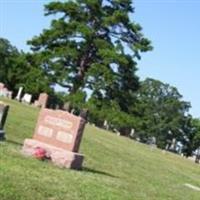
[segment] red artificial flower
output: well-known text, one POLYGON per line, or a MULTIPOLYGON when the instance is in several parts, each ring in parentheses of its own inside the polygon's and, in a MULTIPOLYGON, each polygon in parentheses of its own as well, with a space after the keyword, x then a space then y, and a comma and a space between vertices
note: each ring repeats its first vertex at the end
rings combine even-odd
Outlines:
POLYGON ((40 160, 44 160, 46 157, 46 150, 40 147, 37 147, 34 152, 34 157, 40 160))

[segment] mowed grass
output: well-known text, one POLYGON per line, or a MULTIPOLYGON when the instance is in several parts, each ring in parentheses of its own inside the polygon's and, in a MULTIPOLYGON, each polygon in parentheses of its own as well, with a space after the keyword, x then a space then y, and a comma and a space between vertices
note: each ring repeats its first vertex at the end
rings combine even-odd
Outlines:
POLYGON ((169 200, 200 200, 200 192, 188 188, 183 184, 188 183, 200 188, 200 166, 186 159, 170 153, 164 153, 157 149, 151 150, 149 146, 135 142, 131 140, 88 125, 86 127, 81 145, 80 152, 85 155, 84 166, 83 171, 78 171, 59 168, 46 161, 40 161, 33 158, 24 157, 20 152, 24 139, 28 137, 32 137, 39 109, 29 106, 21 104, 15 101, 7 100, 3 100, 10 104, 10 110, 6 125, 6 141, 0 143, 0 200, 169 200))

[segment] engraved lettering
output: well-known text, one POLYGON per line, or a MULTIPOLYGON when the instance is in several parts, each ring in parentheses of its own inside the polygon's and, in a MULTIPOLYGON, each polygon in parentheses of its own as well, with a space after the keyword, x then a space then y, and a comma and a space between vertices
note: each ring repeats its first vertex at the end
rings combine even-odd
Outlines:
POLYGON ((40 125, 38 129, 38 134, 44 136, 44 137, 48 137, 51 138, 53 134, 53 129, 43 126, 40 125))
POLYGON ((65 143, 69 144, 72 143, 73 136, 70 134, 65 132, 59 131, 57 134, 56 138, 57 140, 62 142, 65 143))
POLYGON ((73 123, 69 121, 54 117, 48 116, 46 116, 45 119, 45 123, 56 126, 67 129, 71 129, 73 125, 73 123))

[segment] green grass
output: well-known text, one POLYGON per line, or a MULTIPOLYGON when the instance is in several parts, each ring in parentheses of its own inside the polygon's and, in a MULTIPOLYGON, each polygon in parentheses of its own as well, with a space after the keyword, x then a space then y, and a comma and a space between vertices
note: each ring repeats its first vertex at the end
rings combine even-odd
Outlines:
POLYGON ((39 110, 30 106, 24 105, 14 101, 5 100, 10 106, 10 110, 6 125, 6 142, 0 143, 0 200, 120 200, 200 200, 200 193, 184 186, 187 183, 200 187, 200 166, 190 161, 170 153, 164 153, 157 149, 152 150, 147 146, 88 125, 85 130, 81 146, 80 152, 85 155, 84 166, 83 170, 79 171, 57 168, 49 162, 44 162, 22 156, 20 152, 24 139, 31 137, 33 132, 39 110))

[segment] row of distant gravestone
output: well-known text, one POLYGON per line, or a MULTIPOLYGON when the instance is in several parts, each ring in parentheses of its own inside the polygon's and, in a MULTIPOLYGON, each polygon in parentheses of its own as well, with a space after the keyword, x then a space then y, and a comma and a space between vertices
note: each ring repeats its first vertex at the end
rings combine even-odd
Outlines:
MULTIPOLYGON (((18 93, 15 99, 22 102, 30 104, 32 100, 32 95, 27 93, 26 92, 22 98, 21 97, 23 89, 23 87, 20 87, 18 91, 18 93)), ((36 100, 34 101, 34 105, 38 107, 46 107, 48 100, 48 94, 44 93, 41 93, 39 96, 38 100, 36 100)))
MULTIPOLYGON (((17 96, 15 98, 16 100, 26 103, 30 104, 32 100, 32 95, 27 93, 24 94, 22 98, 21 96, 22 96, 23 87, 20 87, 18 91, 17 96)), ((41 93, 38 99, 39 100, 35 100, 34 105, 38 107, 46 107, 48 100, 48 94, 44 93, 41 93)), ((4 85, 6 84, 0 83, 0 97, 8 97, 6 98, 12 99, 13 92, 8 90, 6 86, 4 85)))
POLYGON ((0 82, 0 98, 2 96, 3 97, 7 97, 11 99, 12 97, 12 91, 9 91, 7 88, 7 86, 6 88, 4 84, 0 82))
MULTIPOLYGON (((60 110, 47 109, 46 107, 48 99, 48 94, 42 93, 39 97, 33 104, 42 108, 40 111, 34 134, 32 139, 25 139, 24 144, 22 150, 23 154, 36 157, 52 159, 51 160, 53 163, 62 167, 77 169, 81 169, 84 156, 78 153, 79 148, 81 141, 86 120, 80 116, 76 116, 66 111, 60 110)), ((9 108, 9 106, 2 102, 0 102, 0 139, 3 139, 5 134, 3 128, 9 108)), ((21 93, 23 89, 19 89, 17 97, 19 97, 19 92, 21 93)), ((20 100, 19 98, 15 99, 20 100)))

